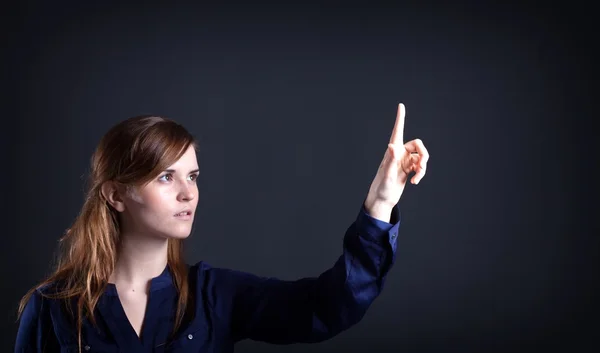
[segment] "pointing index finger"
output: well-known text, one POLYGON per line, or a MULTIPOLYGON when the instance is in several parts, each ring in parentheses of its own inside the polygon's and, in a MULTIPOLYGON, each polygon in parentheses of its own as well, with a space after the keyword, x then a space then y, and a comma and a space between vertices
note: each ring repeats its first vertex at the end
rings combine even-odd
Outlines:
POLYGON ((395 123, 390 140, 390 144, 397 144, 404 145, 403 138, 403 134, 405 118, 405 107, 403 103, 399 103, 398 108, 397 115, 395 123))

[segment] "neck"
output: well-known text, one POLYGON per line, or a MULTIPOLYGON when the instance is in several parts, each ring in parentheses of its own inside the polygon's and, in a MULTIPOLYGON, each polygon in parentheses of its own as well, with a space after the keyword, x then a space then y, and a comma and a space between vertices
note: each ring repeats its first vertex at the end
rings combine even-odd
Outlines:
POLYGON ((151 279, 159 276, 164 270, 167 264, 168 242, 167 238, 149 236, 133 233, 122 233, 120 236, 121 239, 119 248, 117 261, 113 273, 108 281, 122 287, 145 288, 149 285, 151 279))

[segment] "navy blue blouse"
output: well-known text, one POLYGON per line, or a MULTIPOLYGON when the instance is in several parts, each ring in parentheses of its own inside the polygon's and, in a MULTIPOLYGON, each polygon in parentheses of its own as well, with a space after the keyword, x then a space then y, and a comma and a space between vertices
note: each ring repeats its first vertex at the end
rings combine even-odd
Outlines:
MULTIPOLYGON (((202 261, 190 267, 190 284, 195 291, 195 313, 193 319, 187 320, 174 338, 168 339, 174 324, 177 295, 168 266, 161 275, 151 280, 149 295, 141 336, 137 336, 122 307, 114 284, 108 284, 94 312, 98 327, 84 320, 82 332, 82 352, 233 352, 235 343, 245 338, 278 344, 319 342, 328 339, 355 324, 364 316, 366 310, 382 290, 386 276, 395 259, 396 243, 400 217, 397 204, 391 215, 391 224, 376 219, 368 215, 363 204, 356 219, 347 229, 343 242, 343 253, 332 267, 317 277, 290 281, 258 276, 243 272, 213 267, 202 261)), ((78 352, 77 331, 60 301, 43 297, 39 294, 48 288, 37 289, 27 304, 21 318, 16 339, 15 352, 78 352)))

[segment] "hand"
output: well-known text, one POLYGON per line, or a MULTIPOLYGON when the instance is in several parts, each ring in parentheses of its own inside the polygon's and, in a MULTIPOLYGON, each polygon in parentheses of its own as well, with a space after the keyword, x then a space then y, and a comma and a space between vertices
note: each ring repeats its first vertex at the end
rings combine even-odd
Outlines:
POLYGON ((370 215, 377 218, 389 219, 389 213, 394 206, 398 203, 411 172, 415 173, 410 182, 417 185, 425 175, 429 154, 423 143, 420 139, 415 139, 406 143, 403 142, 403 135, 405 116, 405 106, 400 102, 398 109, 396 120, 389 143, 376 175, 370 187, 368 196, 365 202, 365 206, 370 215))

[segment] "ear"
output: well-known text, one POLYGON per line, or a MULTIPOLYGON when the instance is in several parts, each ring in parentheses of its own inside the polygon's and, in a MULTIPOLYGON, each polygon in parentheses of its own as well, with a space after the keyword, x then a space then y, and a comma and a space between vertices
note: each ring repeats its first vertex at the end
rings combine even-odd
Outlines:
POLYGON ((119 212, 123 212, 125 209, 124 196, 125 196, 124 192, 125 188, 117 183, 111 181, 107 181, 101 185, 101 192, 106 201, 115 209, 119 212))

